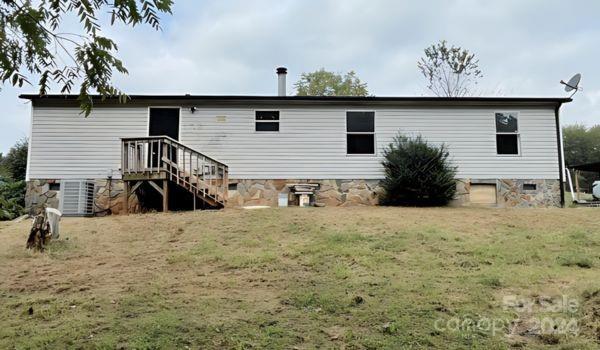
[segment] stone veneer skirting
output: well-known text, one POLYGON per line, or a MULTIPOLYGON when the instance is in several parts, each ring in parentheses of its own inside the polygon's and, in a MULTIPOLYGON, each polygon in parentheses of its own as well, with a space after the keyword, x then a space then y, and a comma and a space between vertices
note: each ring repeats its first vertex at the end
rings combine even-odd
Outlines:
MULTIPOLYGON (((110 208, 110 213, 115 214, 119 214, 123 212, 124 182, 120 180, 114 180, 100 179, 95 181, 95 196, 94 209, 96 213, 106 213, 110 208)), ((135 194, 131 194, 128 201, 128 211, 131 213, 141 212, 141 208, 136 195, 135 194)))
MULTIPOLYGON (((378 180, 240 180, 230 185, 228 207, 254 206, 258 205, 277 206, 279 193, 290 193, 287 184, 302 183, 320 183, 320 188, 315 194, 314 203, 326 206, 377 205, 379 194, 382 190, 378 180)), ((516 179, 499 179, 481 180, 457 179, 457 195, 450 205, 457 206, 470 205, 470 188, 472 183, 487 184, 495 184, 496 188, 497 207, 560 207, 561 201, 559 180, 534 179, 530 180, 516 179), (536 184, 536 190, 523 190, 523 184, 536 184)), ((289 196, 289 201, 293 203, 294 196, 289 196)))
POLYGON ((472 184, 492 184, 496 186, 496 207, 513 208, 542 207, 561 207, 561 189, 559 180, 537 179, 501 179, 479 180, 459 179, 457 183, 457 193, 452 205, 469 205, 469 200, 470 188, 472 184), (525 190, 523 184, 529 184, 536 185, 536 190, 525 190))
MULTIPOLYGON (((289 193, 288 184, 307 183, 318 183, 320 187, 315 196, 314 202, 326 206, 369 205, 378 205, 378 194, 381 189, 379 185, 379 180, 300 180, 287 179, 289 180, 230 180, 230 186, 228 194, 228 207, 254 206, 278 206, 278 201, 279 193, 289 193)), ((289 201, 293 204, 294 197, 289 195, 289 201)))
MULTIPOLYGON (((124 182, 120 180, 97 179, 93 180, 95 185, 94 206, 94 211, 95 215, 115 214, 121 214, 123 210, 124 182)), ((25 201, 26 207, 31 215, 37 214, 44 205, 58 209, 60 205, 60 198, 59 191, 50 190, 50 184, 59 182, 61 180, 39 179, 27 181, 25 201)), ((140 206, 136 196, 132 194, 129 199, 129 211, 133 213, 140 212, 140 206)))
POLYGON ((506 207, 561 207, 561 188, 559 180, 513 180, 503 179, 498 181, 497 190, 499 204, 506 207), (523 190, 523 184, 536 184, 538 188, 534 191, 523 190))
MULTIPOLYGON (((294 204, 294 196, 289 194, 288 184, 303 183, 318 183, 320 187, 313 199, 314 204, 329 206, 377 205, 379 194, 382 190, 378 180, 282 180, 230 180, 227 207, 260 206, 278 206, 279 193, 287 193, 290 205, 294 204)), ((457 195, 451 205, 458 206, 470 205, 469 196, 472 183, 496 184, 497 207, 560 207, 560 187, 559 180, 551 180, 537 179, 525 180, 519 179, 479 180, 459 179, 457 183, 457 195), (523 190, 523 184, 536 184, 536 190, 523 190)), ((116 214, 123 213, 123 181, 119 180, 96 179, 95 184, 95 194, 94 209, 96 214, 100 215, 109 213, 116 214)), ((25 202, 31 213, 36 213, 44 204, 50 207, 59 208, 59 195, 57 191, 50 190, 50 184, 59 181, 48 179, 43 180, 37 179, 28 182, 25 202)), ((136 196, 132 195, 129 199, 129 213, 140 212, 141 208, 136 196)))
POLYGON ((41 208, 45 205, 48 207, 59 209, 59 191, 50 190, 50 185, 58 182, 54 180, 41 180, 37 179, 26 182, 25 206, 31 216, 39 213, 41 208))

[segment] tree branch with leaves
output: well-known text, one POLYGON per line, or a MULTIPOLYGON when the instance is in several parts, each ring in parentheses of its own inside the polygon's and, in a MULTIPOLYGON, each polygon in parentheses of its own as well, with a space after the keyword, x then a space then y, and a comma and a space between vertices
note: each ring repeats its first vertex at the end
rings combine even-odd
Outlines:
POLYGON ((125 101, 127 96, 112 83, 113 70, 126 75, 127 70, 121 60, 116 57, 118 46, 113 40, 103 35, 99 16, 105 12, 110 14, 110 25, 117 23, 133 26, 140 24, 146 24, 160 31, 160 13, 171 14, 172 0, 41 0, 33 2, 29 0, 0 0, 0 79, 2 83, 20 87, 26 84, 34 85, 30 82, 31 77, 38 77, 39 95, 46 95, 53 83, 58 85, 61 93, 70 93, 78 85, 79 102, 84 114, 89 115, 93 106, 93 100, 91 95, 94 91, 103 98, 112 97, 119 97, 120 101, 125 101), (81 33, 64 33, 59 31, 64 18, 67 14, 75 14, 81 27, 81 33))
POLYGON ((354 71, 350 71, 344 75, 337 73, 327 71, 323 68, 316 71, 308 73, 302 73, 301 77, 294 85, 298 96, 368 96, 367 84, 362 82, 358 77, 354 71))
POLYGON ((460 47, 453 46, 449 46, 445 40, 439 41, 439 43, 432 45, 424 50, 425 56, 418 61, 417 65, 423 75, 428 81, 428 87, 436 96, 445 97, 461 97, 474 94, 473 88, 483 76, 479 66, 479 62, 474 53, 460 47))

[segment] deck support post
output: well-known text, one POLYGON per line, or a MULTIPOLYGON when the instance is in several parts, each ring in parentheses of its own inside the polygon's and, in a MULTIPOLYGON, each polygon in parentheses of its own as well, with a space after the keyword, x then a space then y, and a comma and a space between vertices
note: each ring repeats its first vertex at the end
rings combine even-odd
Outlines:
POLYGON ((168 193, 169 195, 168 188, 168 180, 163 180, 163 212, 167 212, 169 211, 168 204, 168 193))
POLYGON ((129 181, 124 181, 124 188, 123 207, 123 211, 124 215, 128 215, 129 211, 129 205, 128 207, 129 201, 129 193, 130 195, 129 186, 129 181))
POLYGON ((147 182, 153 188, 162 196, 163 201, 162 205, 164 213, 169 211, 169 182, 177 185, 194 195, 193 200, 194 210, 204 208, 208 205, 216 207, 224 207, 227 198, 228 174, 228 167, 224 164, 190 148, 166 136, 151 136, 149 137, 125 138, 121 139, 122 149, 122 159, 121 175, 124 182, 125 198, 123 199, 125 208, 121 211, 127 215, 131 209, 128 207, 129 197, 147 182))

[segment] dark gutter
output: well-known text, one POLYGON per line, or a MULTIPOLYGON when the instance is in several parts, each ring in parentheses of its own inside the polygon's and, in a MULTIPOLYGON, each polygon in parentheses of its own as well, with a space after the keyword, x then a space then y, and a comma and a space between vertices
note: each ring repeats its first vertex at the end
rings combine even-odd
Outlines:
POLYGON ((556 125, 558 153, 559 171, 560 198, 561 207, 565 206, 564 180, 564 173, 562 153, 562 144, 560 124, 560 104, 555 107, 555 119, 556 125))
MULTIPOLYGON (((130 100, 168 100, 189 101, 193 100, 212 101, 293 101, 354 102, 497 102, 504 103, 509 102, 532 103, 564 103, 573 101, 569 98, 555 97, 438 97, 418 96, 414 97, 404 96, 391 96, 387 97, 367 96, 363 97, 349 96, 292 96, 238 95, 128 95, 130 100)), ((21 94, 18 98, 33 100, 49 100, 76 101, 79 95, 63 95, 57 94, 41 96, 37 94, 21 94)), ((93 95, 92 99, 100 101, 102 97, 98 95, 93 95)), ((106 101, 117 100, 117 97, 108 97, 103 100, 106 101)))

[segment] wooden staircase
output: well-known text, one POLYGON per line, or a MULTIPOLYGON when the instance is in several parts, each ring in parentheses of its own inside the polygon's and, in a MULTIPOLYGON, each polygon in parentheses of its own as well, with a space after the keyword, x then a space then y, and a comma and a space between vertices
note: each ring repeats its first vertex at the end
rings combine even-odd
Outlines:
POLYGON ((122 161, 121 172, 125 185, 126 198, 136 191, 143 182, 147 182, 163 196, 163 210, 168 212, 168 182, 174 183, 193 194, 195 210, 197 198, 214 207, 224 207, 227 199, 228 181, 228 166, 180 143, 172 138, 165 136, 153 136, 137 138, 121 138, 122 148, 122 161), (162 187, 157 184, 157 180, 162 182, 162 187))

